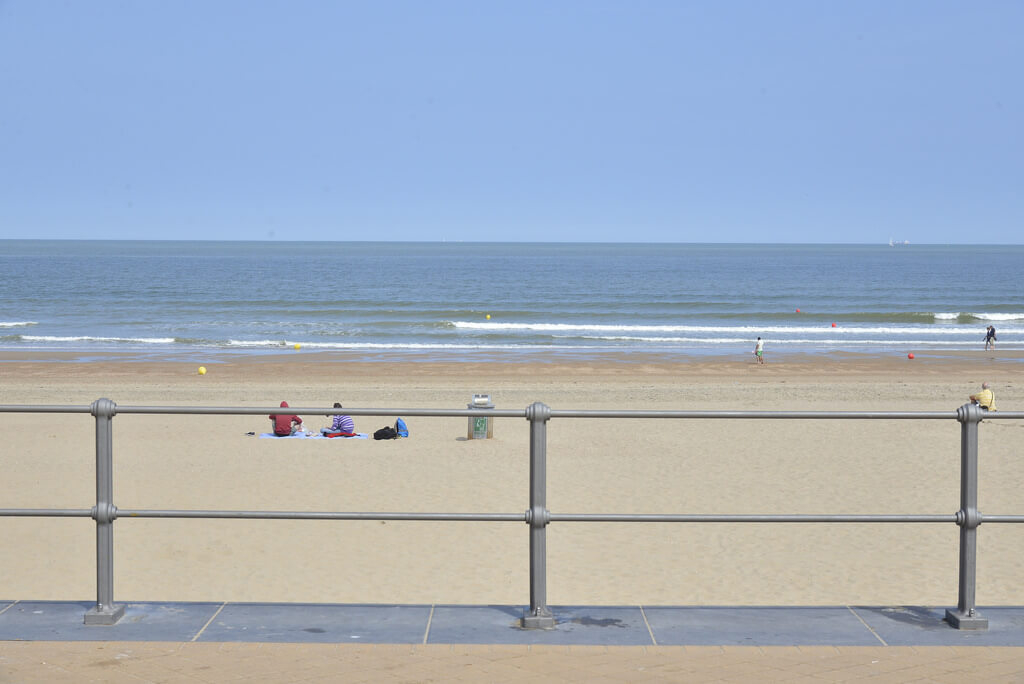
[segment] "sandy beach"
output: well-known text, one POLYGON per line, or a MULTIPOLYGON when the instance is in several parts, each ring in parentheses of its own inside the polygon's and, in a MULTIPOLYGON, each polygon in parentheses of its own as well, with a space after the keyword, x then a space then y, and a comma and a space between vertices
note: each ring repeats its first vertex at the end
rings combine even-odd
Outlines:
MULTIPOLYGON (((786 356, 758 367, 750 358, 709 358, 682 361, 634 355, 582 363, 536 360, 520 363, 359 363, 338 354, 290 354, 173 362, 104 355, 85 363, 63 354, 5 353, 0 361, 3 405, 86 405, 103 396, 123 406, 177 405, 271 407, 283 399, 295 407, 464 408, 474 393, 488 393, 498 408, 521 409, 538 400, 556 409, 918 410, 954 412, 983 381, 991 382, 1002 412, 1024 408, 1024 369, 1019 352, 967 353, 917 358, 845 355, 786 356)), ((955 421, 594 420, 560 418, 548 425, 548 508, 557 513, 848 513, 951 514, 959 508, 959 424, 955 421)), ((409 418, 411 437, 399 441, 267 440, 246 434, 266 431, 269 422, 261 416, 124 415, 114 418, 115 504, 122 509, 389 511, 522 513, 528 506, 529 436, 525 419, 496 418, 492 440, 466 440, 466 418, 409 418)), ((529 603, 528 528, 524 523, 178 520, 120 519, 115 523, 115 596, 117 600, 519 604, 529 603)), ((958 529, 954 524, 706 524, 561 522, 548 527, 548 600, 549 604, 740 605, 894 604, 956 605, 958 529)), ((93 418, 86 414, 3 414, 1 508, 89 508, 95 503, 93 418)), ((0 518, 8 551, 0 556, 1 598, 83 600, 95 598, 95 525, 90 519, 0 518)), ((1024 420, 983 422, 980 432, 980 508, 983 514, 1022 514, 1024 420)), ((980 528, 977 604, 1024 604, 1024 589, 1017 580, 1024 564, 1024 528, 992 523, 980 528)), ((369 433, 393 419, 357 415, 356 430, 369 433)), ((323 416, 305 415, 311 429, 327 424, 323 416)))

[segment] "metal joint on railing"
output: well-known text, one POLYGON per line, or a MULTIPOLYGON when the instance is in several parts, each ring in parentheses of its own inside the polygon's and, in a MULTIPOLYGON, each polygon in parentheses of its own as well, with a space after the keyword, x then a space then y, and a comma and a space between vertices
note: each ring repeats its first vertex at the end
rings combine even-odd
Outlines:
POLYGON ((110 418, 117 414, 117 406, 115 402, 109 399, 101 398, 93 402, 90 406, 90 412, 93 417, 105 417, 110 418))
POLYGON ((90 517, 97 522, 103 524, 112 523, 117 517, 117 507, 111 503, 107 502, 103 502, 91 508, 90 517))
POLYGON ((534 421, 547 422, 551 417, 551 408, 542 402, 535 402, 526 408, 526 419, 531 422, 534 421))
POLYGON ((532 528, 544 528, 551 522, 551 515, 548 509, 539 506, 526 510, 525 515, 525 522, 532 528))
POLYGON ((974 529, 980 526, 983 521, 983 515, 976 509, 961 509, 956 512, 956 524, 967 529, 974 529))
POLYGON ((961 423, 980 423, 984 413, 978 404, 968 403, 957 408, 957 420, 961 423))

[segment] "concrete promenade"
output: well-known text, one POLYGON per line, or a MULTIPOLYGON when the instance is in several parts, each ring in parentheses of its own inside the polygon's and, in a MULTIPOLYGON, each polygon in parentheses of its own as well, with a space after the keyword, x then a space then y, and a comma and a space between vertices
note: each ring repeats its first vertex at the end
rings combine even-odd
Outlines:
POLYGON ((740 607, 576 606, 552 607, 558 625, 553 630, 522 630, 517 626, 524 606, 177 603, 127 603, 124 617, 114 626, 85 626, 82 619, 91 602, 0 601, 0 683, 9 684, 36 682, 344 682, 685 681, 689 682, 800 681, 943 682, 947 681, 1024 682, 1024 607, 981 607, 978 612, 990 622, 986 631, 957 631, 943 622, 944 607, 740 607))

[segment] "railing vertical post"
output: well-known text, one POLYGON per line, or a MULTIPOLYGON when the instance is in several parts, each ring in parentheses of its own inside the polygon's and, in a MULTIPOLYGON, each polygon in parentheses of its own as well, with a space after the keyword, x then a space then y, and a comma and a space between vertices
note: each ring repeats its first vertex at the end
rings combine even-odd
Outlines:
POLYGON ((96 422, 96 505, 91 514, 96 522, 96 537, 97 605, 84 615, 85 625, 113 625, 123 616, 125 607, 113 604, 113 522, 116 517, 116 508, 113 504, 112 418, 116 413, 116 404, 108 399, 101 398, 91 404, 91 412, 96 422))
POLYGON ((974 404, 966 404, 958 409, 957 417, 961 425, 961 506, 957 514, 957 523, 960 527, 959 572, 959 593, 957 610, 946 610, 946 621, 958 629, 969 630, 987 630, 989 621, 977 614, 975 603, 977 557, 977 529, 981 522, 981 515, 978 509, 978 427, 983 415, 981 408, 974 404))
POLYGON ((530 508, 527 512, 527 518, 530 528, 530 610, 521 620, 521 627, 529 629, 553 629, 556 625, 554 617, 547 606, 546 587, 546 527, 549 521, 549 513, 546 507, 546 427, 551 415, 550 407, 536 401, 526 409, 526 416, 530 423, 530 508))

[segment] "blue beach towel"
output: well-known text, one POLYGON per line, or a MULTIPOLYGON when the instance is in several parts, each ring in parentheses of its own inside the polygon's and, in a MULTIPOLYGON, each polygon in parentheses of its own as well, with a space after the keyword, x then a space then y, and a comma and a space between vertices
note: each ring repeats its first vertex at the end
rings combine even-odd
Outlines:
POLYGON ((346 439, 369 439, 368 433, 358 433, 354 436, 350 437, 345 437, 327 438, 318 433, 306 435, 305 431, 287 436, 278 436, 273 433, 260 433, 259 438, 264 439, 264 438, 280 440, 283 439, 301 439, 314 440, 343 441, 346 439))

